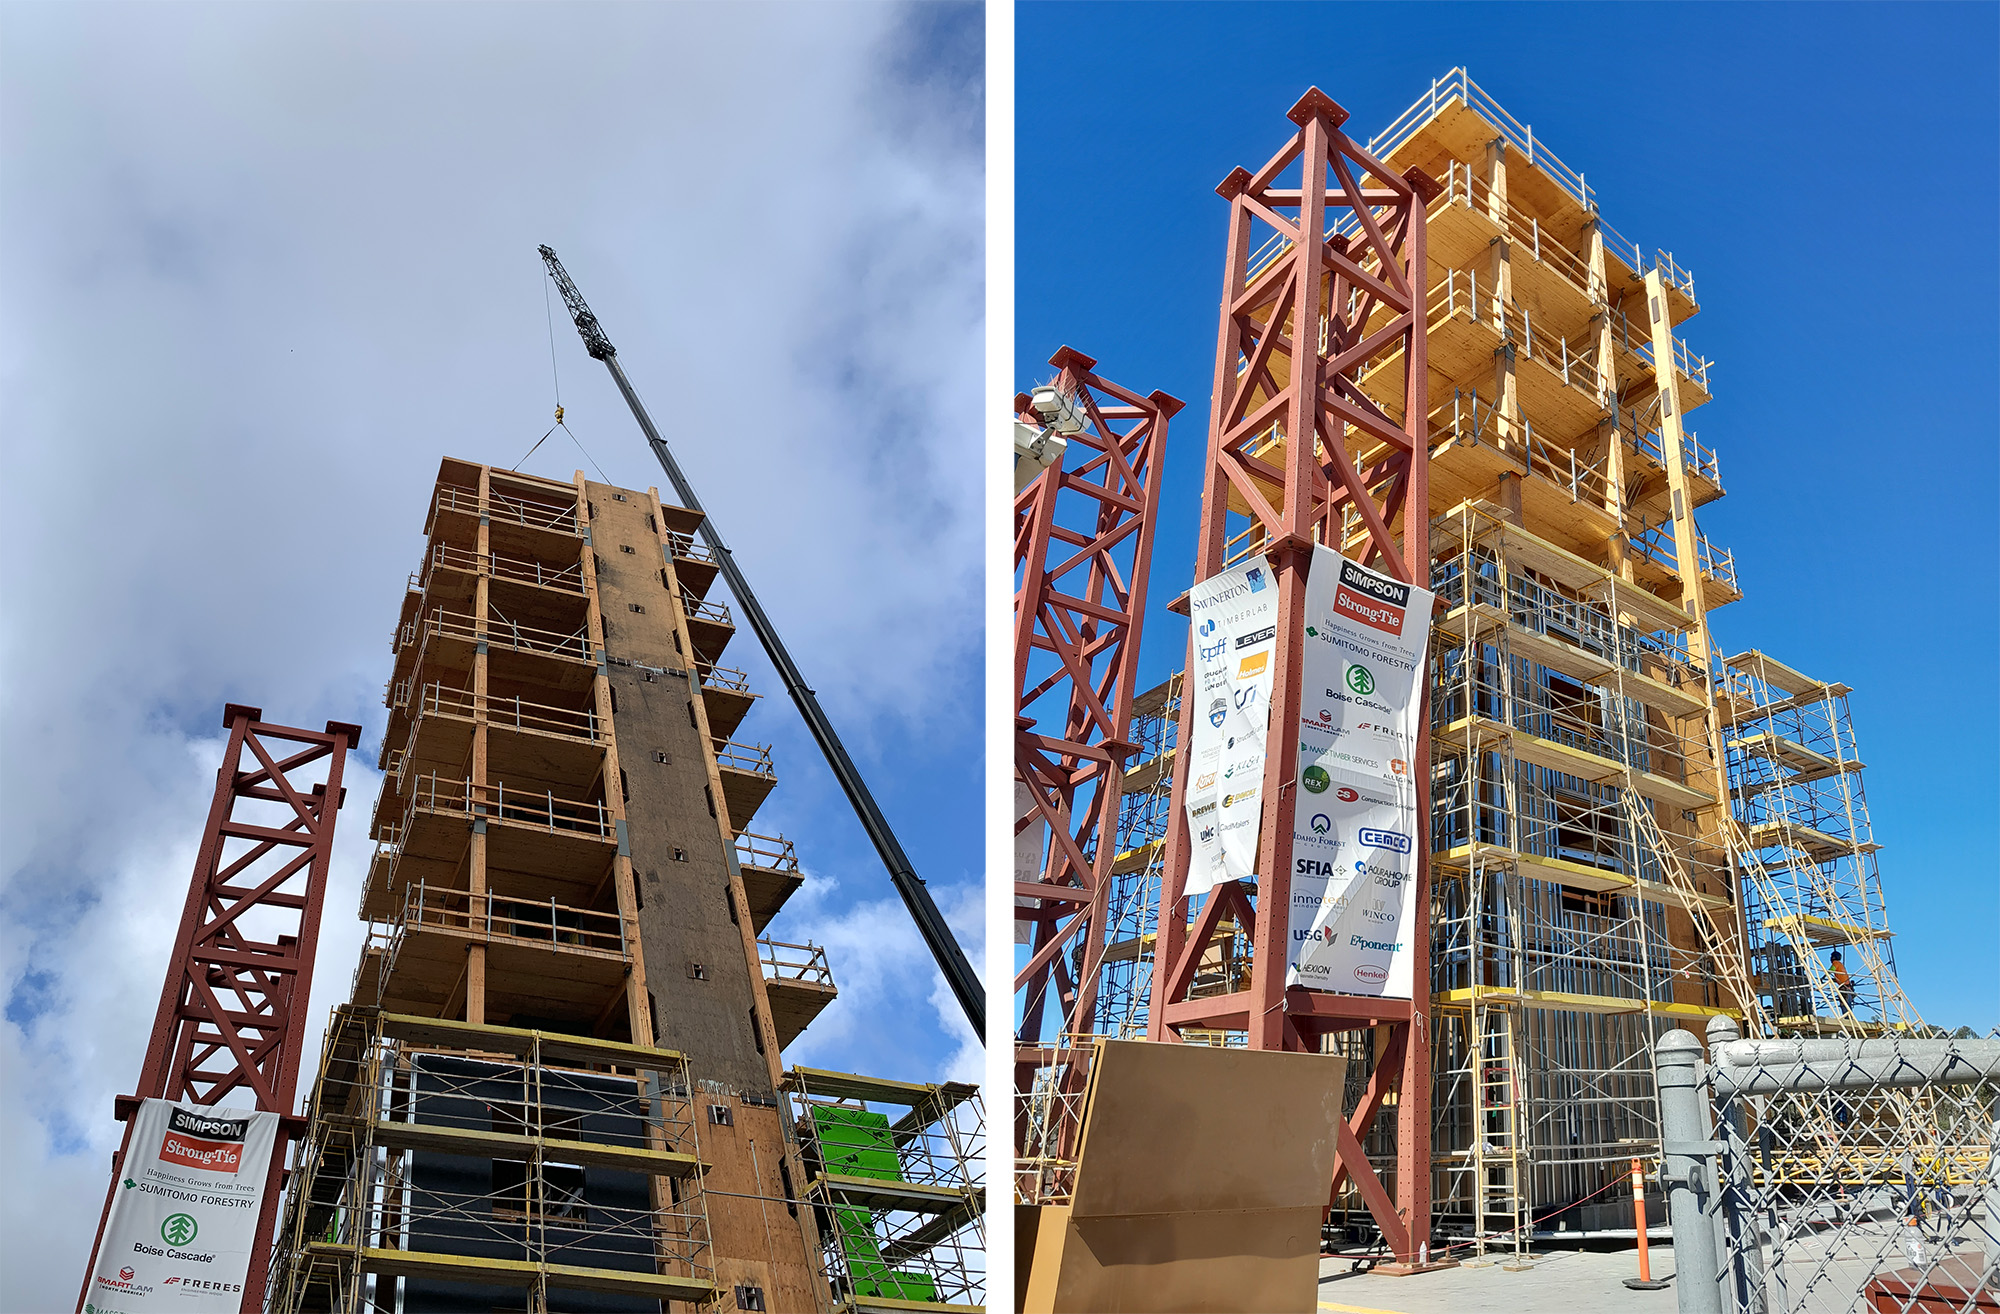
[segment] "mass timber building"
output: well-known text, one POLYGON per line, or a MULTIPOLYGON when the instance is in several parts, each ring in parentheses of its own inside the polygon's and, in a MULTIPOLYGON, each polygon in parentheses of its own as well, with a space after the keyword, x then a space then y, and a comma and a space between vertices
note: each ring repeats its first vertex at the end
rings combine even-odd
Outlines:
POLYGON ((832 1310, 977 1308, 983 1271, 980 1103, 976 1086, 908 1083, 784 1066, 783 1053, 838 993, 822 950, 766 934, 802 880, 791 841, 756 829, 756 813, 777 782, 769 750, 739 739, 758 695, 723 660, 735 631, 729 606, 711 595, 718 567, 695 536, 701 517, 644 492, 585 480, 562 483, 450 458, 441 464, 395 635, 375 841, 359 912, 371 927, 347 1003, 334 1014, 274 1261, 272 1286, 281 1310, 832 1310))
MULTIPOLYGON (((1696 513, 1725 495, 1721 457, 1693 429, 1719 374, 1697 348, 1695 279, 1672 256, 1623 237, 1584 178, 1458 68, 1361 149, 1383 167, 1339 184, 1376 207, 1327 208, 1318 299, 1297 288, 1291 237, 1271 223, 1232 229, 1209 461, 1235 472, 1207 484, 1221 550, 1197 563, 1195 578, 1263 552, 1298 551, 1288 497, 1313 510, 1312 538, 1360 560, 1418 536, 1438 603, 1430 661, 1429 1000, 1420 1002, 1430 1059, 1421 1093, 1375 1079, 1403 1042, 1359 1007, 1317 1002, 1286 1038, 1347 1056, 1347 1109, 1383 1187, 1399 1203, 1413 1260, 1430 1221, 1485 1244, 1523 1245, 1536 1226, 1630 1226, 1630 1200, 1606 1191, 1659 1142, 1651 1047, 1664 1031, 1727 1013, 1753 1034, 1869 1033, 1922 1022, 1899 989, 1845 685, 1799 672, 1758 650, 1719 647, 1712 615, 1745 596, 1731 553, 1702 534, 1696 513), (1314 303, 1328 411, 1303 470, 1322 474, 1312 501, 1293 487, 1283 394, 1316 332, 1294 309, 1314 303), (1391 304, 1413 224, 1387 231, 1413 188, 1424 217, 1409 271, 1428 398, 1410 415, 1405 339, 1395 336, 1391 304), (1427 440, 1427 500, 1401 501, 1413 484, 1391 431, 1427 440), (1428 1163, 1426 1193, 1395 1179, 1428 1163), (1367 498, 1341 491, 1341 468, 1366 485, 1367 498), (1315 1036, 1306 1019, 1347 1020, 1315 1036)), ((1204 996, 1250 999, 1258 952, 1247 919, 1158 911, 1180 888, 1171 868, 1188 719, 1178 675, 1135 700, 1090 1027, 1094 1035, 1158 1034, 1155 946, 1212 926, 1211 942, 1179 951, 1171 1026, 1204 996)), ((1028 1089, 1020 1191, 1066 1180, 1047 1080, 1028 1089)), ((1346 112, 1314 90, 1292 111, 1307 155, 1339 136, 1346 112)), ((1239 169, 1219 189, 1237 212, 1285 166, 1283 152, 1258 176, 1239 169)), ((1336 1190, 1332 1219, 1366 1225, 1370 1212, 1349 1178, 1336 1190)), ((1179 1039, 1243 1045, 1245 1033, 1226 1024, 1182 1029, 1179 1039)), ((1264 216, 1302 194, 1268 189, 1264 216)))

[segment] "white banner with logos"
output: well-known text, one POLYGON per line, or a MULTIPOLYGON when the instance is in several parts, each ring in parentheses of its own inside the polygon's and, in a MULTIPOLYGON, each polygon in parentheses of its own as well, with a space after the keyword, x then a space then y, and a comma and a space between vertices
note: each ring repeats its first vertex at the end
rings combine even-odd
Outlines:
POLYGON ((1307 586, 1299 751, 1287 983, 1352 994, 1408 999, 1412 994, 1411 942, 1427 932, 1426 917, 1413 905, 1418 846, 1429 841, 1418 829, 1418 782, 1413 775, 1432 612, 1433 594, 1361 566, 1324 547, 1315 547, 1307 586))
POLYGON ((279 1125, 277 1113, 224 1110, 148 1098, 135 1114, 128 1148, 85 1299, 85 1314, 129 1314, 134 1311, 172 1310, 180 1314, 236 1314, 251 1264, 268 1258, 254 1253, 256 1226, 279 1125))
POLYGON ((1220 880, 1253 879, 1262 805, 1261 793, 1276 637, 1277 590, 1274 572, 1260 555, 1193 585, 1189 597, 1195 662, 1182 697, 1194 699, 1193 731, 1184 804, 1193 841, 1185 891, 1190 896, 1208 893, 1220 880))

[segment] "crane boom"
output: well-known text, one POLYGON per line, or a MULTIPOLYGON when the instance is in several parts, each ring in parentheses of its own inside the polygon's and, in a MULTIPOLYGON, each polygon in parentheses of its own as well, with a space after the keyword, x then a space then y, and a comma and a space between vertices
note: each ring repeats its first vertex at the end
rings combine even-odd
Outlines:
POLYGON ((538 249, 591 358, 604 362, 676 492, 678 505, 702 514, 699 532, 715 557, 722 574, 870 838, 934 959, 965 1013, 975 1036, 984 1044, 985 998, 982 984, 858 772, 721 537, 622 370, 610 340, 549 245, 538 249))

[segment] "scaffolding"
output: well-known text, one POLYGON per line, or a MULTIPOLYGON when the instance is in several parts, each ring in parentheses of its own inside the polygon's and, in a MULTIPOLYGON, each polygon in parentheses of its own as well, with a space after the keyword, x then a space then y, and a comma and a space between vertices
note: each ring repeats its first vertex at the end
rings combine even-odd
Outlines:
POLYGON ((310 1132, 296 1154, 269 1285, 281 1314, 351 1314, 401 1306, 394 1279, 508 1288, 525 1296, 528 1311, 549 1310, 551 1293, 569 1291, 628 1297, 625 1308, 658 1310, 662 1300, 704 1309, 715 1296, 699 1143, 686 1061, 679 1053, 587 1037, 387 1013, 371 1007, 345 1004, 334 1010, 309 1111, 310 1132))
POLYGON ((1598 1192, 1659 1138, 1650 1049, 1664 1029, 1740 1008, 1749 988, 1736 943, 1726 847, 1697 820, 1714 797, 1708 774, 1706 679, 1688 651, 1692 617, 1515 524, 1493 504, 1465 503, 1433 522, 1432 585, 1441 602, 1432 655, 1433 801, 1433 1013, 1435 1024, 1437 1211, 1469 1220, 1479 1251, 1494 1237, 1520 1252, 1532 1234, 1535 1204, 1563 1204, 1598 1192), (1674 934, 1670 914, 1695 932, 1674 934))
POLYGON ((1107 946, 1091 1035, 1126 1039, 1144 1036, 1151 990, 1151 957, 1144 953, 1156 931, 1158 895, 1171 812, 1172 773, 1180 712, 1181 674, 1177 671, 1164 682, 1139 695, 1133 703, 1130 737, 1138 749, 1125 775, 1116 840, 1117 851, 1106 911, 1107 946))
POLYGON ((916 1084, 797 1067, 787 1074, 786 1087, 809 1179, 804 1199, 811 1206, 837 1314, 937 1311, 954 1314, 983 1308, 985 1249, 985 1119, 978 1087, 967 1083, 916 1084))
POLYGON ((1862 778, 1863 768, 1849 716, 1846 685, 1815 680, 1754 649, 1729 658, 1717 680, 1732 811, 1746 880, 1744 898, 1750 958, 1761 998, 1780 1032, 1803 1034, 1870 1034, 1921 1027, 1922 1020, 1899 987, 1862 778), (1842 954, 1841 971, 1834 968, 1834 954, 1842 954))

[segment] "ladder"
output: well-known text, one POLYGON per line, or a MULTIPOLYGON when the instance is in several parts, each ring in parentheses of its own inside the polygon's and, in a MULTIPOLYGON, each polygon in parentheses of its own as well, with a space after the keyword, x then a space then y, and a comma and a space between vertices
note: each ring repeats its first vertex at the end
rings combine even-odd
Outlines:
POLYGON ((1474 1170, 1475 1246, 1481 1256, 1500 1248, 1510 1249, 1517 1263, 1526 1263, 1531 1227, 1531 1169, 1527 1148, 1524 1086, 1518 1064, 1515 1010, 1507 1005, 1474 1003, 1473 1093, 1476 1104, 1473 1147, 1474 1170))

